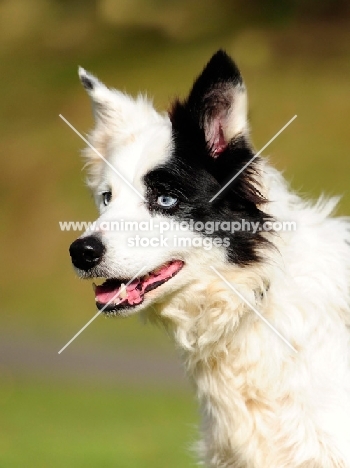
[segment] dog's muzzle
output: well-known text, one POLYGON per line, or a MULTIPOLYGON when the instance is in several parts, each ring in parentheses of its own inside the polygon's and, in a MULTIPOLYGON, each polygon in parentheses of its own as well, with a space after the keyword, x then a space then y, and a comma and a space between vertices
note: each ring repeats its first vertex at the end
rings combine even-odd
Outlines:
POLYGON ((103 255, 105 251, 105 248, 101 240, 96 236, 87 236, 89 237, 79 238, 72 243, 69 249, 70 254, 73 265, 77 268, 81 270, 87 271, 96 266, 101 262, 103 255))

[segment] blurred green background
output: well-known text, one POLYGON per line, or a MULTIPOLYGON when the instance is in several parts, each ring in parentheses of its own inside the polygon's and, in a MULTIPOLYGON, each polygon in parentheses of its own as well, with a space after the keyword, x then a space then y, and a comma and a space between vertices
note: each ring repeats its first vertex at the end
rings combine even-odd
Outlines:
POLYGON ((350 214, 349 174, 350 66, 350 12, 348 0, 269 0, 265 2, 234 0, 1 0, 0 5, 0 139, 2 162, 0 174, 1 207, 0 424, 0 467, 118 467, 122 468, 195 466, 189 446, 196 438, 197 409, 190 386, 186 381, 172 345, 164 332, 142 324, 136 317, 125 320, 111 320, 100 317, 59 356, 57 352, 95 313, 91 284, 77 280, 71 267, 67 248, 78 233, 59 231, 58 220, 95 220, 96 213, 91 197, 85 188, 80 151, 85 144, 57 117, 60 112, 84 135, 92 126, 89 101, 77 78, 77 66, 81 65, 94 73, 107 84, 133 94, 146 90, 159 109, 166 109, 175 96, 185 96, 196 76, 215 50, 222 46, 236 59, 248 87, 253 141, 258 150, 296 113, 299 117, 266 151, 274 165, 285 172, 294 189, 315 199, 321 192, 343 195, 338 213, 350 214))

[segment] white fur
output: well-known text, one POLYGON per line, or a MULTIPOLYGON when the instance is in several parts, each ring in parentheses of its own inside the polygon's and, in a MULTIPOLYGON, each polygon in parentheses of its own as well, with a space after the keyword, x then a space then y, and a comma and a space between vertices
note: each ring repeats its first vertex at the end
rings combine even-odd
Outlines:
MULTIPOLYGON (((187 264, 176 277, 150 293, 142 308, 148 318, 164 325, 169 329, 182 353, 188 374, 194 384, 201 408, 203 437, 198 449, 201 457, 209 468, 350 468, 350 296, 350 237, 348 220, 330 217, 337 200, 321 200, 314 205, 303 201, 288 189, 282 176, 265 161, 260 168, 263 192, 270 201, 264 209, 280 220, 297 221, 297 231, 281 232, 270 237, 276 248, 262 252, 266 260, 249 267, 238 267, 225 261, 223 249, 217 248, 206 252, 201 249, 142 249, 136 253, 126 248, 121 235, 103 233, 111 273, 115 275, 134 275, 144 264, 149 271, 170 258, 182 258, 187 264), (297 350, 297 355, 211 271, 210 266, 214 267, 244 295, 297 350)), ((142 175, 153 166, 169 157, 172 148, 170 123, 167 117, 158 114, 144 98, 132 99, 117 91, 111 91, 101 84, 91 93, 95 103, 96 127, 90 138, 91 143, 143 194, 142 175)), ((123 218, 149 219, 150 215, 143 202, 90 149, 86 153, 90 168, 89 182, 101 211, 100 220, 123 218), (105 209, 101 209, 101 193, 108 187, 113 187, 113 202, 105 209)))

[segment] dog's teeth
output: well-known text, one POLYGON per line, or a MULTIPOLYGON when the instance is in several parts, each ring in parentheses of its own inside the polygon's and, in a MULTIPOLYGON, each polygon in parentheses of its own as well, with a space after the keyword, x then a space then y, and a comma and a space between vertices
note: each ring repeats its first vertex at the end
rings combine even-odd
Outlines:
POLYGON ((97 286, 93 281, 92 286, 93 289, 95 293, 97 286))
POLYGON ((124 282, 123 284, 122 282, 120 289, 119 297, 124 300, 125 299, 127 298, 127 292, 125 286, 124 282))

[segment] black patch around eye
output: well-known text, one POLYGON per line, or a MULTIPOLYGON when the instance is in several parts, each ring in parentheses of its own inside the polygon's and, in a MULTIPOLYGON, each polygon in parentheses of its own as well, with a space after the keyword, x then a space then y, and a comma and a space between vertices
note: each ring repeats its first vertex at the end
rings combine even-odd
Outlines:
MULTIPOLYGON (((180 200, 176 209, 167 211, 164 215, 172 216, 176 221, 199 222, 225 222, 244 221, 248 223, 258 223, 262 226, 266 220, 271 220, 270 216, 263 212, 263 207, 266 201, 259 191, 257 161, 248 166, 229 186, 224 192, 211 203, 209 201, 220 189, 236 173, 254 156, 250 144, 242 138, 233 141, 220 157, 220 161, 214 159, 207 154, 207 149, 201 133, 197 131, 197 137, 184 131, 177 132, 175 127, 173 131, 174 151, 168 162, 152 170, 144 176, 144 182, 147 188, 150 211, 163 211, 156 208, 152 210, 152 198, 165 193, 175 196, 180 200)), ((261 248, 266 247, 269 243, 261 231, 237 231, 233 233, 218 229, 211 233, 201 232, 202 236, 229 240, 229 246, 225 247, 228 261, 243 266, 259 261, 261 248)))
POLYGON ((222 125, 226 123, 229 107, 234 113, 235 93, 244 92, 243 80, 237 67, 224 51, 215 54, 196 81, 187 99, 182 102, 178 100, 173 105, 169 115, 172 126, 172 135, 173 151, 167 162, 145 174, 144 181, 150 198, 161 191, 167 194, 174 194, 179 200, 176 210, 168 214, 178 221, 212 223, 217 225, 212 232, 199 232, 204 236, 229 241, 229 246, 225 241, 225 247, 228 261, 244 266, 261 260, 261 251, 272 245, 267 239, 263 229, 264 221, 273 221, 271 217, 263 211, 267 201, 261 193, 259 183, 261 179, 259 159, 251 161, 254 156, 254 151, 247 136, 248 132, 244 130, 227 140, 218 154, 213 151, 212 130, 217 131, 215 124, 222 125), (259 227, 256 231, 243 229, 232 232, 224 229, 221 223, 233 222, 259 227), (237 174, 239 175, 211 203, 210 200, 237 174), (219 121, 214 122, 219 114, 219 121))
POLYGON ((161 170, 157 170, 157 169, 146 174, 143 179, 146 187, 146 199, 148 207, 151 212, 163 209, 157 205, 157 200, 159 196, 164 195, 174 196, 173 190, 170 188, 173 184, 165 182, 165 179, 160 176, 161 170), (161 181, 164 179, 164 182, 161 181))

